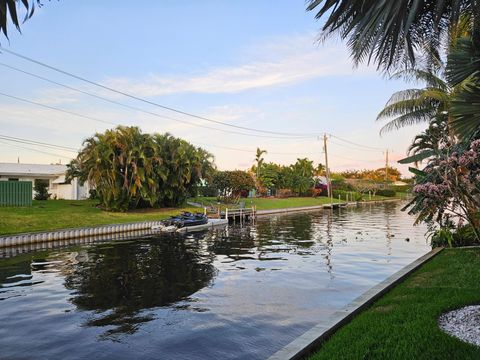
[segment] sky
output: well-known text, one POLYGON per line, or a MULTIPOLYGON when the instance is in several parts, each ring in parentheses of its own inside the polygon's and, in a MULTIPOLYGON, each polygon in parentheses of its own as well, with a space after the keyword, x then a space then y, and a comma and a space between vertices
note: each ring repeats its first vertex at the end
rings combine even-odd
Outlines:
MULTIPOLYGON (((247 169, 253 165, 256 147, 267 150, 264 161, 288 164, 306 156, 316 163, 325 163, 321 133, 328 133, 329 166, 333 171, 382 167, 385 163, 385 149, 389 150, 390 165, 396 166, 408 177, 408 170, 394 162, 405 156, 407 147, 423 126, 406 128, 380 136, 381 123, 374 120, 393 92, 412 86, 401 81, 390 80, 372 65, 353 66, 346 43, 334 38, 317 42, 321 21, 314 20, 314 14, 305 10, 305 2, 288 0, 200 1, 174 0, 129 2, 84 0, 80 1, 59 0, 45 3, 22 27, 21 35, 10 26, 9 40, 0 37, 2 47, 101 84, 163 106, 233 125, 282 133, 308 134, 308 138, 288 138, 224 126, 141 102, 72 78, 4 52, 0 54, 0 135, 21 138, 79 149, 86 138, 119 124, 139 126, 144 132, 168 132, 213 152, 218 169, 247 169), (93 94, 106 98, 109 102, 15 71, 11 67, 93 94), (27 103, 11 96, 37 103, 27 103)), ((0 162, 45 163, 65 163, 76 154, 70 151, 10 142, 0 138, 0 162)))

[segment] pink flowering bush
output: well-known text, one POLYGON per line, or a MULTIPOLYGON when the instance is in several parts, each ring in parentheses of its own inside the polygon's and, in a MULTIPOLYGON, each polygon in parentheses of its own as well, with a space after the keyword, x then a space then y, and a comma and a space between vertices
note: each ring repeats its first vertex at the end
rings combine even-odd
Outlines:
POLYGON ((435 222, 443 228, 459 222, 466 222, 471 226, 476 238, 480 241, 480 220, 479 216, 480 202, 480 139, 472 142, 468 147, 463 149, 459 146, 453 151, 442 156, 431 159, 426 168, 417 174, 416 185, 413 190, 415 195, 414 200, 407 205, 409 213, 417 215, 417 222, 424 221, 431 223, 435 222))

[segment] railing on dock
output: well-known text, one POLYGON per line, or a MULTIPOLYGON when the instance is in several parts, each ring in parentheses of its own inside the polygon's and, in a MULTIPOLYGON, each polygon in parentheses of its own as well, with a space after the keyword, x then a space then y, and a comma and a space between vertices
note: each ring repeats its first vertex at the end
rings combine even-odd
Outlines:
POLYGON ((247 220, 254 219, 256 215, 256 207, 254 206, 250 208, 225 208, 225 210, 220 212, 220 218, 236 221, 238 220, 242 222, 243 221, 247 220))

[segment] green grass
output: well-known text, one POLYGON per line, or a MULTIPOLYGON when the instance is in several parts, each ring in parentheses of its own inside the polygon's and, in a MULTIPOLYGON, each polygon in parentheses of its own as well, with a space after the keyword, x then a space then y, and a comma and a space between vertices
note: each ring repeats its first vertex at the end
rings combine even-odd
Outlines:
MULTIPOLYGON (((258 210, 264 210, 310 206, 326 204, 330 204, 330 199, 326 197, 319 197, 315 198, 311 197, 293 197, 289 198, 248 198, 239 200, 245 202, 245 207, 251 207, 252 205, 256 205, 258 210)), ((213 197, 198 197, 190 200, 192 201, 206 205, 217 205, 217 198, 213 197)), ((371 196, 371 200, 367 197, 362 201, 376 201, 389 200, 401 198, 405 196, 400 195, 393 197, 376 196, 371 196)), ((345 198, 340 200, 333 198, 334 203, 344 202, 345 198)), ((221 204, 222 209, 227 206, 227 205, 221 204)), ((230 207, 232 207, 236 205, 228 205, 230 207)))
POLYGON ((310 360, 331 359, 446 359, 480 359, 480 348, 463 342, 445 334, 437 326, 438 317, 444 312, 467 305, 480 303, 480 249, 446 249, 411 275, 406 280, 380 299, 370 308, 356 317, 353 321, 342 328, 323 344, 317 353, 311 355, 310 360))
MULTIPOLYGON (((241 199, 240 201, 245 203, 245 207, 250 207, 254 204, 257 208, 257 210, 265 210, 297 207, 312 206, 326 204, 330 204, 330 199, 323 197, 314 198, 312 197, 293 197, 291 198, 251 198, 241 199)), ((199 197, 191 200, 193 201, 208 205, 212 204, 215 205, 217 204, 217 199, 213 197, 199 197)), ((333 199, 333 202, 338 203, 338 199, 333 199)), ((236 205, 228 205, 230 208, 236 205)), ((222 205, 223 208, 227 205, 222 205)))
POLYGON ((72 201, 74 200, 50 200, 46 201, 33 201, 33 207, 0 207, 0 234, 7 234, 58 229, 131 222, 139 221, 160 220, 179 213, 180 211, 187 210, 193 211, 199 209, 187 208, 151 209, 147 211, 142 211, 122 213, 114 212, 107 212, 100 209, 95 206, 97 202, 90 200, 72 201))

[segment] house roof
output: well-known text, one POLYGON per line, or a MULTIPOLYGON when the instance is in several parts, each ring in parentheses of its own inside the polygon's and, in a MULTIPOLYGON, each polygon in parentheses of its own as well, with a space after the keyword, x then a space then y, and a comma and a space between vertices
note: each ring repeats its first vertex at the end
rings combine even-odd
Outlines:
POLYGON ((30 164, 8 163, 0 163, 0 175, 17 176, 57 176, 65 174, 67 169, 66 165, 60 165, 56 164, 52 165, 42 164, 30 164))

